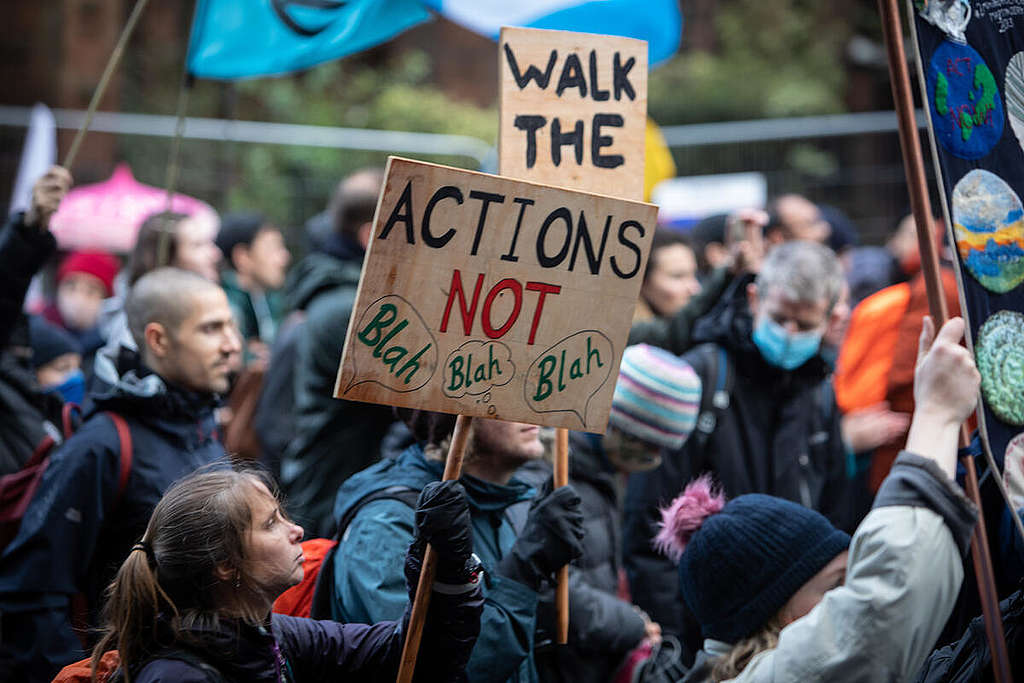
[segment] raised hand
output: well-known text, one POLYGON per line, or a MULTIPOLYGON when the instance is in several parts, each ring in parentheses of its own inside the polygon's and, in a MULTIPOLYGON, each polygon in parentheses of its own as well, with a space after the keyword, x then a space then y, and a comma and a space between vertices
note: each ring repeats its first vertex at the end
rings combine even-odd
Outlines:
POLYGON ((71 188, 72 180, 70 173, 62 167, 54 165, 33 185, 32 201, 25 215, 25 225, 38 227, 43 232, 48 230, 51 217, 58 209, 61 201, 71 188))

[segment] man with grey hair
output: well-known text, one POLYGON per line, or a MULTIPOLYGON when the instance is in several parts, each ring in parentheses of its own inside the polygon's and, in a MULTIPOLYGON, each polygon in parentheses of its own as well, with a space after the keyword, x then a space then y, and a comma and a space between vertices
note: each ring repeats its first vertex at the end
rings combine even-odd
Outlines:
POLYGON ((217 435, 213 411, 219 395, 229 390, 228 373, 242 347, 226 297, 219 286, 193 273, 173 268, 161 268, 144 275, 133 287, 124 306, 129 327, 140 352, 121 348, 118 358, 99 354, 95 367, 103 388, 91 395, 82 426, 52 456, 15 537, 0 556, 0 680, 50 681, 60 668, 83 657, 82 642, 72 629, 72 616, 86 618, 84 626, 96 627, 104 590, 133 544, 142 536, 151 513, 166 488, 178 479, 225 456, 217 435), (84 595, 86 611, 83 615, 72 606, 75 595, 84 595))
POLYGON ((828 384, 829 368, 819 354, 822 337, 835 311, 843 280, 840 264, 832 251, 817 243, 793 240, 771 250, 753 283, 737 282, 742 288, 697 323, 693 338, 698 345, 683 356, 702 378, 702 394, 697 429, 680 449, 663 455, 663 464, 653 471, 631 475, 625 505, 625 563, 634 601, 668 632, 679 635, 692 652, 701 645, 700 634, 687 614, 679 591, 676 564, 652 550, 651 540, 657 531, 658 506, 674 498, 691 479, 709 472, 729 498, 753 492, 783 497, 824 513, 838 527, 851 530, 857 523, 849 517, 846 500, 845 456, 835 399, 828 384))

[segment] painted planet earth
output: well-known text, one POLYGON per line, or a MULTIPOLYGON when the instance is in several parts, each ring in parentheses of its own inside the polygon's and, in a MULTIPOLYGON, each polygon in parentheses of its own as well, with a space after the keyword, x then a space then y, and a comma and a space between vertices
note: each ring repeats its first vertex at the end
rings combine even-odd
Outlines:
POLYGON ((1010 59, 1005 72, 1004 89, 1006 100, 1006 112, 1011 127, 1020 145, 1024 148, 1024 52, 1019 52, 1010 59))
POLYGON ((955 156, 969 160, 978 159, 988 154, 1002 136, 1004 121, 1002 104, 995 77, 980 55, 971 46, 945 41, 936 50, 931 59, 927 75, 927 86, 929 103, 935 135, 944 148, 955 156))
POLYGON ((1004 293, 1015 289, 1024 279, 1024 206, 1018 196, 1004 180, 989 171, 976 169, 966 174, 955 186, 952 195, 954 234, 960 258, 971 275, 985 288, 996 293, 1004 293))
POLYGON ((983 324, 979 332, 975 349, 976 360, 981 377, 981 390, 987 405, 994 414, 1005 423, 1018 426, 1024 425, 1024 314, 1004 310, 994 314, 983 324))

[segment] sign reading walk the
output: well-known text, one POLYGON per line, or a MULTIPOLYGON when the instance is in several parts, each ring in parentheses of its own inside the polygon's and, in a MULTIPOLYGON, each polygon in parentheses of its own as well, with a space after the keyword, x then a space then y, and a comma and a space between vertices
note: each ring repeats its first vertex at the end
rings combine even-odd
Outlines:
POLYGON ((616 196, 643 197, 647 88, 647 42, 639 40, 610 36, 547 30, 504 27, 501 32, 499 51, 499 88, 500 92, 499 141, 500 172, 504 175, 616 196))
POLYGON ((598 432, 605 431, 615 380, 612 371, 619 366, 656 222, 656 206, 392 157, 389 161, 335 388, 335 397, 598 432))

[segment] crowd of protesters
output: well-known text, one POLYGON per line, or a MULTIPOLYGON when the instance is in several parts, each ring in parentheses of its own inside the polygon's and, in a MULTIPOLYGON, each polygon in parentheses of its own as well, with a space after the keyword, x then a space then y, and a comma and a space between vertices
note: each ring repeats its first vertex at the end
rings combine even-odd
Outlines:
MULTIPOLYGON (((459 481, 441 482, 456 417, 333 399, 333 387, 383 179, 382 169, 363 169, 341 180, 326 210, 307 224, 308 252, 293 265, 282 230, 257 212, 226 213, 217 232, 181 213, 148 216, 126 261, 95 250, 60 254, 47 224, 73 181, 56 166, 36 183, 30 208, 9 218, 0 239, 0 681, 49 681, 80 668, 97 680, 111 671, 129 681, 311 681, 319 676, 383 682, 396 676, 427 543, 439 559, 415 680, 486 682, 974 680, 989 656, 971 621, 981 612, 963 563, 978 514, 957 483, 957 437, 975 405, 979 379, 958 317, 938 329, 931 321, 911 224, 903 219, 885 247, 859 247, 853 223, 836 210, 788 193, 760 206, 706 218, 688 230, 656 229, 605 434, 570 433, 570 486, 553 488, 549 429, 497 420, 474 420, 459 481), (569 644, 557 645, 555 583, 569 563, 569 644), (32 278, 51 268, 54 296, 31 311, 24 301, 32 278)), ((997 514, 988 531, 1006 620, 1020 620, 1024 541, 1004 533, 1009 521, 997 514)), ((947 263, 941 268, 952 313, 958 311, 955 282, 947 263)))

